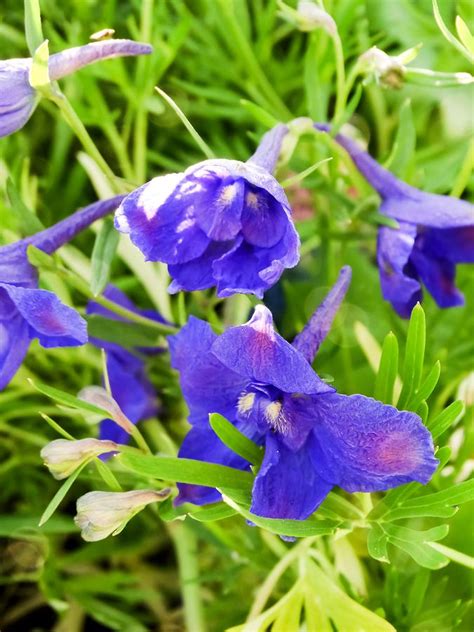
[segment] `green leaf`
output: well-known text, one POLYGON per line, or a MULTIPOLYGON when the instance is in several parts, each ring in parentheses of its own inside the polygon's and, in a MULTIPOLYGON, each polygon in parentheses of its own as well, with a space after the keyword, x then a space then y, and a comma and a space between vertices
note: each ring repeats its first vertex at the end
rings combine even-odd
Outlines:
POLYGON ((464 407, 463 403, 458 400, 453 402, 435 418, 427 424, 430 431, 434 439, 440 436, 459 418, 463 411, 464 407))
POLYGON ((85 466, 89 464, 92 459, 89 459, 82 464, 72 475, 67 478, 58 490, 48 505, 40 518, 39 525, 41 527, 45 524, 54 513, 62 501, 85 466))
POLYGON ((24 0, 25 22, 25 34, 28 46, 31 56, 32 56, 44 40, 42 29, 40 7, 39 0, 24 0))
POLYGON ((137 323, 132 323, 106 318, 95 314, 86 317, 88 325, 88 332, 91 337, 99 338, 106 341, 116 343, 128 348, 154 346, 156 346, 160 338, 155 328, 137 323))
POLYGON ((27 256, 30 263, 34 266, 38 268, 42 268, 45 270, 54 271, 57 267, 53 256, 46 253, 40 249, 30 244, 27 248, 27 256))
POLYGON ((91 280, 90 285, 93 296, 96 296, 102 293, 108 283, 112 261, 115 255, 119 240, 119 234, 114 225, 113 220, 107 218, 104 221, 101 229, 96 238, 91 259, 91 280))
POLYGON ((368 551, 371 557, 382 562, 388 563, 390 562, 387 549, 387 535, 378 523, 372 523, 367 538, 367 545, 368 551))
POLYGON ((417 564, 429 569, 436 570, 445 566, 449 563, 449 559, 444 555, 433 549, 429 544, 445 537, 450 529, 447 525, 441 525, 425 531, 419 531, 398 526, 391 524, 387 525, 383 524, 383 529, 387 533, 388 541, 398 548, 402 550, 412 557, 417 564))
POLYGON ((455 21, 456 30, 459 38, 461 42, 468 51, 474 56, 474 38, 469 29, 467 25, 462 18, 458 15, 455 21))
POLYGON ((432 507, 436 505, 453 506, 474 500, 474 478, 454 485, 444 490, 430 494, 423 495, 406 501, 403 505, 403 507, 432 507))
POLYGON ((202 485, 215 488, 233 488, 247 490, 251 488, 254 479, 250 473, 234 469, 226 466, 202 462, 197 460, 169 457, 141 455, 128 453, 115 457, 117 461, 141 475, 162 480, 192 484, 202 485))
POLYGON ((43 229, 44 226, 37 216, 27 207, 23 200, 12 179, 7 177, 6 186, 6 190, 9 201, 16 218, 21 233, 26 236, 31 235, 43 229))
POLYGON ((212 428, 221 441, 234 452, 246 460, 254 465, 260 465, 263 458, 263 450, 243 434, 223 416, 217 413, 211 413, 209 416, 209 422, 212 428))
POLYGON ((263 108, 248 100, 244 99, 240 99, 240 104, 256 121, 260 123, 267 128, 271 128, 278 124, 278 120, 274 116, 268 112, 263 108))
POLYGON ((471 64, 474 62, 474 54, 470 53, 457 39, 449 30, 445 24, 440 13, 438 5, 437 0, 432 0, 433 10, 435 19, 438 27, 447 41, 459 52, 468 59, 471 64))
POLYGON ((48 40, 45 40, 35 51, 32 58, 32 62, 29 74, 29 82, 33 89, 40 91, 46 91, 50 88, 49 65, 48 67, 49 59, 49 45, 48 40))
POLYGON ((414 157, 416 142, 416 132, 410 100, 408 98, 403 104, 399 112, 399 124, 391 155, 386 166, 388 168, 399 177, 406 179, 409 169, 414 157))
POLYGON ((42 383, 34 382, 32 379, 28 378, 29 383, 37 390, 43 394, 49 397, 58 403, 72 408, 99 415, 106 418, 110 416, 108 412, 93 405, 74 396, 73 396, 66 392, 46 385, 42 383))
POLYGON ((417 411, 424 401, 431 395, 437 384, 440 376, 441 368, 439 361, 437 361, 420 387, 412 396, 405 406, 410 410, 417 411))
POLYGON ((42 526, 40 531, 38 525, 39 519, 37 515, 0 515, 0 537, 9 538, 27 539, 30 537, 34 538, 40 534, 65 534, 77 532, 77 528, 74 524, 70 517, 60 516, 55 516, 50 519, 46 525, 42 526))
POLYGON ((379 400, 387 404, 392 404, 394 400, 393 390, 398 371, 398 342, 396 337, 391 331, 385 338, 383 344, 379 367, 375 382, 374 397, 379 400))
POLYGON ((193 519, 197 521, 204 522, 211 522, 221 520, 232 516, 237 514, 237 511, 224 503, 220 503, 218 504, 209 506, 187 514, 193 519))
POLYGON ((419 303, 413 309, 409 323, 402 377, 403 385, 398 404, 398 408, 404 408, 406 403, 417 390, 420 385, 423 367, 425 348, 426 331, 425 316, 423 309, 419 303))
POLYGON ((408 610, 412 617, 417 614, 421 610, 424 600, 429 583, 431 574, 428 569, 420 568, 415 575, 413 582, 411 586, 408 598, 408 610))

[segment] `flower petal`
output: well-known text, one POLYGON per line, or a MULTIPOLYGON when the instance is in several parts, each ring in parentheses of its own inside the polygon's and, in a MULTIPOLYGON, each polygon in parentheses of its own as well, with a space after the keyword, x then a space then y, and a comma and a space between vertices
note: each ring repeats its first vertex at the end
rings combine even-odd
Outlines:
POLYGON ((455 264, 445 259, 427 256, 420 250, 415 248, 411 258, 416 270, 422 281, 439 306, 444 308, 451 307, 460 306, 464 304, 464 298, 462 294, 455 285, 456 268, 455 264))
POLYGON ((322 343, 326 337, 331 327, 333 321, 348 289, 351 279, 352 272, 350 266, 344 266, 340 271, 338 279, 325 298, 315 311, 301 333, 296 336, 292 344, 307 360, 308 362, 312 363, 322 343))
POLYGON ((180 372, 180 386, 190 411, 189 423, 207 427, 209 413, 217 412, 223 415, 231 421, 235 418, 238 399, 248 381, 221 363, 211 351, 212 346, 217 337, 212 330, 209 324, 191 316, 188 322, 178 334, 168 337, 171 359, 171 365, 180 372))
POLYGON ((324 479, 350 492, 361 491, 368 492, 385 490, 412 481, 418 481, 425 484, 430 480, 437 466, 431 435, 417 415, 411 412, 401 411, 370 398, 360 395, 347 396, 334 393, 318 398, 314 408, 319 420, 313 434, 316 439, 316 448, 312 453, 314 466, 324 479))
POLYGON ((192 291, 205 289, 214 286, 216 282, 214 277, 213 268, 213 264, 215 260, 223 256, 232 246, 232 242, 211 242, 205 251, 202 255, 190 261, 183 263, 169 265, 168 270, 170 275, 173 279, 167 291, 172 294, 182 291, 192 291))
POLYGON ((286 231, 288 224, 291 220, 282 205, 272 196, 263 189, 248 184, 245 193, 245 201, 242 214, 242 233, 246 241, 252 245, 267 248, 274 246, 282 239, 286 231))
POLYGON ((398 230, 383 226, 379 229, 377 247, 377 259, 383 296, 385 300, 389 301, 400 316, 405 318, 409 317, 413 308, 422 298, 422 293, 420 284, 416 277, 416 273, 409 262, 414 248, 416 233, 416 227, 409 224, 402 224, 398 230))
MULTIPOLYGON (((242 470, 250 470, 250 464, 241 457, 233 452, 223 444, 211 428, 193 427, 186 436, 179 451, 178 457, 193 459, 210 463, 215 463, 231 467, 242 470)), ((175 504, 179 505, 185 502, 190 502, 197 505, 203 505, 221 500, 221 494, 215 489, 198 485, 178 483, 179 495, 175 500, 175 504)))
POLYGON ((45 290, 20 288, 12 285, 0 283, 0 289, 6 292, 11 300, 30 327, 30 336, 38 338, 42 346, 46 348, 76 346, 85 344, 88 339, 86 322, 75 310, 61 303, 54 293, 45 290))
POLYGON ((26 59, 13 59, 11 60, 0 61, 0 137, 6 136, 22 128, 29 119, 35 108, 37 102, 33 88, 29 84, 29 75, 30 60, 26 59))
POLYGON ((390 197, 383 202, 379 211, 397 220, 431 228, 444 229, 474 226, 474 206, 466 201, 448 196, 425 193, 417 189, 410 187, 412 189, 410 196, 390 197))
POLYGON ((318 377, 304 357, 285 340, 274 331, 272 314, 265 306, 260 305, 255 308, 254 314, 248 323, 244 325, 230 328, 215 340, 212 345, 212 351, 220 362, 240 375, 249 380, 270 384, 287 393, 319 393, 333 390, 318 377))
POLYGON ((312 514, 322 502, 333 487, 319 476, 312 462, 311 456, 313 440, 310 436, 308 441, 302 449, 296 452, 289 450, 274 434, 268 434, 266 439, 265 454, 261 468, 255 480, 252 497, 252 504, 250 510, 253 514, 270 518, 303 520, 312 514))
POLYGON ((427 256, 445 259, 454 263, 474 263, 474 225, 469 227, 446 229, 428 229, 419 236, 417 240, 421 249, 427 256))
MULTIPOLYGON (((18 312, 11 318, 7 320, 0 320, 0 391, 6 387, 21 365, 26 354, 30 343, 30 339, 28 333, 28 325, 18 312)), ((2 301, 0 291, 0 302, 2 301)))

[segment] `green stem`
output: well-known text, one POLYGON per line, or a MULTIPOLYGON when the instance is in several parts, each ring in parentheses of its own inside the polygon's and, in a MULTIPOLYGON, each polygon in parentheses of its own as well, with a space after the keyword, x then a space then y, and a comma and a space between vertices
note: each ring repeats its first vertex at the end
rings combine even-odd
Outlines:
POLYGON ((110 182, 111 186, 115 192, 120 193, 121 191, 115 175, 105 160, 92 139, 84 125, 75 111, 67 98, 63 93, 57 91, 49 97, 49 98, 57 105, 66 121, 78 138, 86 151, 97 164, 110 182))
POLYGON ((457 176, 450 195, 454 197, 460 197, 464 191, 471 177, 474 165, 474 141, 472 138, 461 168, 457 176))
POLYGON ((344 114, 346 102, 346 91, 345 69, 344 56, 341 38, 337 32, 332 37, 335 52, 336 70, 336 101, 334 119, 337 121, 341 120, 344 114))
POLYGON ((205 632, 205 625, 200 593, 199 570, 197 556, 197 541, 195 536, 187 524, 177 522, 168 525, 169 531, 173 541, 178 563, 184 611, 185 624, 187 632, 205 632))

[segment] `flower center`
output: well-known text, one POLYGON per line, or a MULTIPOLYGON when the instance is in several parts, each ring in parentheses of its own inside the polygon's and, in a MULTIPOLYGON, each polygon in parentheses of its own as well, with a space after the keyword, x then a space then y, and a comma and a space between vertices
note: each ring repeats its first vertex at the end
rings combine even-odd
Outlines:
POLYGON ((241 395, 238 400, 237 407, 237 411, 240 418, 254 422, 261 432, 266 432, 270 429, 283 435, 288 434, 290 428, 290 424, 284 412, 280 391, 272 387, 255 384, 251 384, 241 395))

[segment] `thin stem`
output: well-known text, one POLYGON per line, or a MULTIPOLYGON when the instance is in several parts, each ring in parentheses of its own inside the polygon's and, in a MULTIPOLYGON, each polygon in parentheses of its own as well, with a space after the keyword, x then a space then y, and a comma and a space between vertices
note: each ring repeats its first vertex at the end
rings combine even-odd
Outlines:
POLYGON ((341 38, 337 32, 331 36, 334 46, 336 66, 336 102, 334 120, 341 120, 344 113, 346 102, 346 90, 345 71, 344 56, 341 38))
POLYGON ((184 611, 184 617, 187 632, 205 632, 205 625, 202 605, 200 593, 199 572, 197 553, 197 541, 195 536, 187 524, 176 522, 168 525, 169 531, 173 541, 178 563, 184 611))

